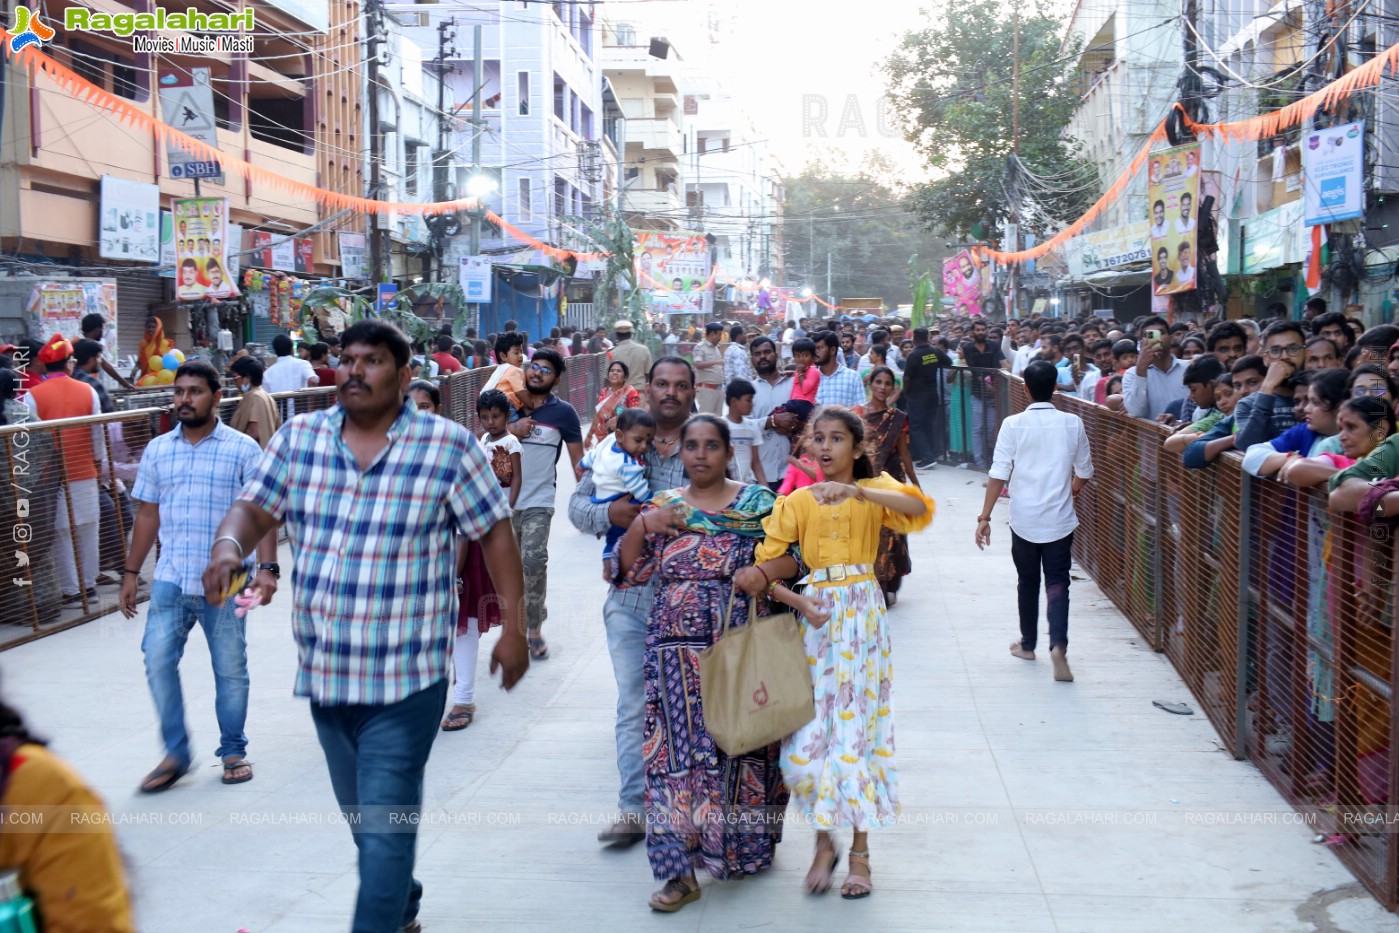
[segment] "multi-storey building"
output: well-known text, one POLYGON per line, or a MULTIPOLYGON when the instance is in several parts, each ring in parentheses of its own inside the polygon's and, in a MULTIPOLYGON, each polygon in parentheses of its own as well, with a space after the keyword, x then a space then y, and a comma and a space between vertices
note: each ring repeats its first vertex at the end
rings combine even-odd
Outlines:
POLYGON ((685 203, 686 184, 682 166, 686 151, 682 94, 682 63, 679 55, 667 38, 646 36, 635 23, 621 22, 605 26, 603 56, 606 77, 617 98, 624 120, 623 182, 620 194, 623 214, 634 228, 661 231, 688 229, 688 214, 685 203))
MULTIPOLYGON (((354 194, 363 194, 358 82, 355 76, 359 35, 356 4, 349 0, 207 3, 190 4, 210 12, 253 7, 253 51, 182 56, 136 51, 131 39, 100 32, 68 33, 61 27, 69 0, 56 0, 43 8, 59 34, 42 50, 76 73, 156 119, 161 119, 157 79, 162 73, 206 66, 210 72, 218 148, 288 179, 354 194)), ((102 175, 159 185, 161 204, 195 194, 192 181, 171 177, 164 147, 154 144, 154 137, 95 109, 46 75, 24 71, 5 58, 0 139, 0 250, 14 271, 60 273, 67 267, 117 278, 120 353, 134 353, 148 308, 167 305, 168 292, 153 265, 98 258, 99 192, 102 175)), ((306 231, 326 221, 331 213, 309 198, 289 197, 284 189, 228 173, 222 181, 204 180, 201 194, 229 197, 231 223, 284 235, 306 231)), ((314 272, 331 275, 337 271, 333 235, 315 235, 314 272)), ((166 312, 167 330, 181 338, 189 324, 177 306, 166 312)), ((139 4, 112 1, 103 9, 136 11, 139 4)), ((7 304, 0 316, 13 318, 20 310, 7 304)))

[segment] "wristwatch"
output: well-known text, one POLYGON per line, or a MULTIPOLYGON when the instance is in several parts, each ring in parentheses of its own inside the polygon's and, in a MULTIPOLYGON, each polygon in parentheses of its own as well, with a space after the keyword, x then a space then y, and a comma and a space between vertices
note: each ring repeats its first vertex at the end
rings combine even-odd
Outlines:
POLYGON ((271 562, 257 564, 257 571, 270 571, 275 579, 280 579, 280 567, 278 563, 271 562))

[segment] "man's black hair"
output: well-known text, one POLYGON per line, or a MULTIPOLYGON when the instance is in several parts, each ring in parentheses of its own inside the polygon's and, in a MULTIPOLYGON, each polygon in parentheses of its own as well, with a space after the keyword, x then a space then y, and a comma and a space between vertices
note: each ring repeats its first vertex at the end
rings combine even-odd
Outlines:
POLYGON ((272 338, 271 345, 276 356, 281 357, 290 356, 293 351, 293 342, 290 336, 286 334, 279 333, 272 338))
POLYGON ((1047 361, 1037 360, 1028 365, 1024 370, 1023 378, 1028 392, 1033 402, 1049 402, 1053 397, 1058 378, 1057 367, 1047 361))
POLYGON ((393 355, 396 365, 401 368, 409 365, 412 356, 409 340, 396 326, 381 320, 361 320, 345 330, 341 338, 342 346, 348 348, 356 343, 372 347, 387 347, 393 355))
POLYGON ((249 356, 239 358, 232 363, 230 368, 235 375, 246 378, 254 387, 262 385, 265 368, 260 361, 249 356))
POLYGON ((180 365, 175 372, 175 382, 184 377, 190 377, 201 378, 205 380, 216 399, 221 396, 222 380, 217 370, 205 360, 191 359, 180 365))

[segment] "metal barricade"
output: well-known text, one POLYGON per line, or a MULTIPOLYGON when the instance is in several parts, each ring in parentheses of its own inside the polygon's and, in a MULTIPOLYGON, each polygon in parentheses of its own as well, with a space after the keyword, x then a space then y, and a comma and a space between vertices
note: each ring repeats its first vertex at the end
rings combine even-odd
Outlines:
MULTIPOLYGON (((1395 541, 1386 528, 1369 533, 1351 517, 1329 512, 1324 488, 1304 489, 1244 473, 1238 455, 1224 455, 1206 469, 1185 469, 1179 457, 1161 448, 1169 429, 1059 393, 1054 404, 1081 417, 1095 458, 1091 491, 1076 502, 1080 523, 1074 542, 1074 557, 1152 648, 1166 654, 1232 755, 1252 761, 1278 790, 1312 821, 1336 854, 1377 899, 1392 911, 1399 902, 1399 849, 1390 830, 1399 812, 1399 716, 1395 716, 1395 541)), ((1003 376, 1003 395, 1013 413, 1029 404, 1022 380, 1003 376)))
MULTIPOLYGON (((142 452, 153 437, 171 430, 175 423, 167 407, 122 411, 98 417, 0 426, 0 466, 13 483, 0 488, 0 520, 10 523, 11 580, 0 583, 0 650, 117 611, 119 589, 136 506, 130 495, 142 452), (70 451, 78 432, 87 432, 104 454, 97 479, 69 481, 65 444, 70 451), (93 521, 80 521, 71 532, 67 514, 86 520, 95 509, 93 521)), ((605 381, 607 354, 569 357, 563 383, 556 389, 558 396, 573 405, 586 426, 605 381)), ((495 367, 454 372, 440 382, 444 414, 479 435, 475 401, 495 367)), ((332 406, 337 398, 335 387, 318 387, 272 395, 285 419, 332 406)), ((157 556, 155 547, 142 570, 139 600, 145 600, 157 556)), ((227 423, 240 403, 237 397, 221 399, 217 415, 227 423)), ((169 405, 169 392, 143 392, 144 398, 169 405)))

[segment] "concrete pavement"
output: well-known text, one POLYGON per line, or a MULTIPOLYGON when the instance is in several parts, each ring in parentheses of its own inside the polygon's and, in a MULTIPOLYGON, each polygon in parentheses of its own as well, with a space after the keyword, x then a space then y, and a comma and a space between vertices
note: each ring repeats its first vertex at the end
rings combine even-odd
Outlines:
MULTIPOLYGON (((1205 716, 1173 716, 1151 707, 1153 699, 1192 701, 1167 659, 1150 651, 1089 580, 1076 569, 1071 620, 1074 684, 1053 683, 1047 656, 1033 664, 1009 658, 1006 647, 1016 633, 1014 579, 1003 506, 989 553, 972 545, 983 475, 944 467, 923 475, 940 508, 933 529, 911 540, 914 571, 894 612, 898 754, 905 820, 871 837, 875 895, 862 903, 802 895, 813 835, 792 825, 768 876, 705 885, 703 900, 664 920, 645 908, 653 883, 642 845, 622 852, 601 851, 593 835, 611 815, 617 788, 612 733, 615 691, 601 623, 600 543, 573 532, 563 506, 573 482, 564 469, 551 542, 550 659, 537 664, 510 695, 485 682, 492 636, 483 644, 476 724, 464 732, 439 736, 429 767, 417 870, 426 890, 421 919, 431 933, 472 929, 727 930, 736 928, 1021 931, 1399 931, 1399 921, 1378 907, 1252 766, 1225 755, 1205 716)), ((162 755, 139 647, 144 616, 128 623, 116 615, 0 654, 0 690, 106 798, 116 818, 143 932, 316 933, 347 930, 357 881, 354 844, 338 816, 305 702, 290 695, 295 656, 285 591, 250 624, 252 782, 227 788, 218 783, 212 679, 202 636, 192 636, 181 671, 199 766, 169 793, 145 798, 134 787, 162 755)))

